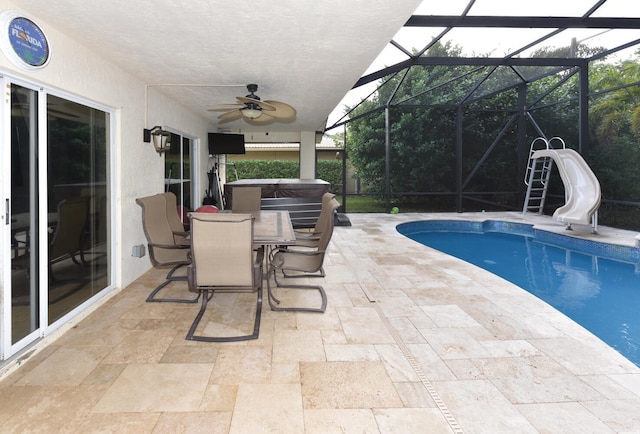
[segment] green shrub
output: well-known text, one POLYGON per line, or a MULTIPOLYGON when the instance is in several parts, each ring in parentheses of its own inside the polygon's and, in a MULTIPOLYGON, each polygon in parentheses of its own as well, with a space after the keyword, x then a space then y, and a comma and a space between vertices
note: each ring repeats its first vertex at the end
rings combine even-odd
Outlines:
POLYGON ((319 160, 317 166, 318 178, 324 180, 328 182, 333 186, 342 185, 342 160, 319 160))
MULTIPOLYGON (((299 165, 297 161, 265 160, 238 160, 235 164, 239 179, 258 179, 281 178, 299 178, 299 165)), ((236 180, 235 172, 228 166, 227 171, 227 181, 231 182, 236 180)))

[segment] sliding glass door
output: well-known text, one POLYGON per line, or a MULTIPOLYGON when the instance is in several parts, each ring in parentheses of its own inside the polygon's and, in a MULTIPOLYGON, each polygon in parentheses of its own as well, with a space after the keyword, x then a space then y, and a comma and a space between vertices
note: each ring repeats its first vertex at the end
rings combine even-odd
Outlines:
POLYGON ((0 161, 5 219, 1 232, 2 242, 2 305, 0 327, 1 360, 7 358, 34 340, 45 335, 76 312, 80 306, 111 285, 109 159, 110 114, 106 111, 5 78, 6 99, 2 108, 2 153, 0 161))
POLYGON ((194 186, 191 181, 193 177, 192 172, 194 165, 191 156, 193 155, 192 150, 194 140, 190 138, 177 133, 171 132, 170 150, 165 155, 165 191, 173 192, 176 196, 178 206, 182 208, 181 217, 183 224, 188 224, 188 218, 185 211, 194 209, 197 205, 192 202, 192 198, 196 197, 193 191, 194 186))

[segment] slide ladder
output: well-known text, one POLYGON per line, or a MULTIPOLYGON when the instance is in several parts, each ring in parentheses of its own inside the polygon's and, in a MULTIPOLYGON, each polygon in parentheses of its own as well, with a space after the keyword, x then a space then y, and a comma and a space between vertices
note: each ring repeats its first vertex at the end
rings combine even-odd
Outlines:
POLYGON ((557 137, 547 140, 541 136, 532 141, 530 148, 529 159, 524 181, 527 187, 523 210, 523 213, 532 212, 542 215, 544 206, 553 164, 553 159, 549 157, 540 158, 536 159, 532 158, 535 151, 542 149, 551 149, 551 142, 555 140, 560 141, 563 150, 565 146, 564 142, 561 138, 557 137))

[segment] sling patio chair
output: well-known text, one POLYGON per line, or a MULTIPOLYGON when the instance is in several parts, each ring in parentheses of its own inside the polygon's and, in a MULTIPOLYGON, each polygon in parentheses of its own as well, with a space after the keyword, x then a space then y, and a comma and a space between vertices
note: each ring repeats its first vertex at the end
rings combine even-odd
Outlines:
MULTIPOLYGON (((306 248, 313 249, 318 247, 323 230, 333 230, 335 221, 334 218, 337 209, 340 205, 335 198, 335 194, 329 193, 325 193, 322 198, 322 209, 313 231, 296 231, 296 239, 295 244, 286 247, 290 250, 293 248, 306 248)), ((283 269, 283 275, 288 278, 307 277, 325 277, 324 267, 321 267, 317 272, 311 273, 290 273, 283 269)))
MULTIPOLYGON (((157 267, 172 267, 168 273, 165 280, 152 291, 147 298, 146 302, 163 302, 196 303, 198 299, 172 297, 166 298, 157 297, 158 293, 170 283, 180 281, 187 282, 187 275, 175 275, 177 270, 190 264, 189 251, 190 242, 187 236, 177 236, 169 223, 167 201, 164 193, 136 199, 136 203, 142 207, 142 222, 144 231, 148 244, 149 257, 153 265, 157 267)), ((172 211, 176 213, 175 204, 172 211)))
MULTIPOLYGON (((61 280, 54 275, 53 266, 54 264, 65 261, 69 259, 77 265, 86 265, 87 263, 84 257, 85 239, 86 226, 89 212, 89 205, 88 198, 79 196, 64 199, 58 203, 55 222, 50 229, 54 232, 49 238, 48 254, 49 256, 48 266, 49 274, 49 280, 54 283, 61 280)), ((29 251, 25 254, 13 260, 12 265, 13 268, 23 268, 27 269, 30 264, 29 251)))
MULTIPOLYGON (((323 277, 325 273, 315 274, 322 270, 325 254, 333 233, 334 223, 333 218, 324 219, 324 225, 321 229, 320 237, 315 247, 309 248, 298 248, 294 246, 277 248, 271 251, 269 257, 269 266, 267 282, 269 303, 272 310, 277 311, 291 311, 314 312, 322 313, 326 310, 327 298, 324 288, 319 285, 286 284, 277 278, 279 270, 285 279, 299 276, 293 274, 302 273, 299 277, 323 277), (277 288, 301 289, 313 289, 319 292, 321 300, 320 308, 306 307, 280 307, 281 300, 276 297, 270 281, 271 274, 277 288)), ((341 204, 333 197, 328 204, 332 214, 341 204)))
POLYGON ((331 208, 331 200, 335 198, 335 194, 331 193, 325 193, 322 197, 322 205, 320 214, 313 229, 311 230, 301 230, 299 229, 295 231, 296 237, 296 246, 316 247, 323 229, 327 226, 326 219, 334 219, 335 208, 331 208))
MULTIPOLYGON (((83 288, 91 280, 86 277, 86 270, 79 268, 89 264, 85 259, 86 233, 89 211, 89 201, 87 197, 78 196, 64 199, 58 203, 55 222, 52 226, 53 234, 49 236, 48 254, 49 294, 48 303, 53 304, 69 296, 83 288), (58 267, 54 274, 54 264, 58 264, 58 267), (71 267, 71 263, 76 265, 71 267)), ((13 269, 20 269, 25 268, 28 277, 30 273, 29 268, 32 264, 29 252, 17 258, 13 259, 11 264, 13 269)), ((11 305, 29 305, 19 301, 11 305)))
POLYGON ((159 195, 164 197, 166 204, 166 213, 168 222, 171 229, 173 231, 175 240, 179 243, 184 242, 185 237, 188 237, 189 232, 185 230, 185 226, 178 211, 177 198, 173 192, 166 192, 159 195))
POLYGON ((84 256, 85 242, 85 233, 88 215, 89 215, 89 202, 87 197, 75 197, 62 200, 58 205, 58 221, 49 248, 49 271, 52 281, 56 280, 53 274, 52 265, 62 260, 66 257, 70 257, 74 263, 84 265, 87 263, 84 256), (75 259, 77 255, 79 259, 75 259))
POLYGON ((201 307, 187 334, 186 339, 209 342, 228 342, 258 339, 262 306, 262 279, 263 248, 255 251, 253 247, 253 231, 254 217, 250 214, 224 213, 190 213, 192 237, 191 246, 191 263, 188 267, 188 279, 190 291, 198 292, 201 297, 201 307), (252 309, 241 294, 231 299, 235 302, 225 304, 224 310, 216 307, 215 312, 207 311, 207 307, 216 292, 250 293, 256 292, 255 312, 252 331, 248 333, 242 330, 246 325, 252 309), (229 325, 228 318, 239 319, 239 324, 229 325), (200 324, 204 317, 206 320, 201 328, 200 324), (226 332, 220 333, 221 328, 226 332))

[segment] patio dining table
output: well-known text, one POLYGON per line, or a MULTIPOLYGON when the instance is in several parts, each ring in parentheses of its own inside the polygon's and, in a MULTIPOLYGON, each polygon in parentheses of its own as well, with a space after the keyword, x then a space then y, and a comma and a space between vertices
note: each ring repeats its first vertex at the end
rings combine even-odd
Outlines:
MULTIPOLYGON (((253 241, 255 245, 260 245, 264 247, 265 253, 264 257, 265 263, 265 268, 269 270, 270 249, 295 244, 296 238, 289 212, 285 210, 279 210, 275 211, 269 210, 251 211, 254 218, 253 235, 253 241)), ((265 278, 268 278, 268 274, 265 274, 265 278)))
POLYGON ((259 244, 265 246, 290 245, 294 244, 296 240, 295 234, 288 211, 284 210, 274 211, 268 211, 263 210, 250 213, 254 216, 254 233, 253 238, 254 244, 259 244))

